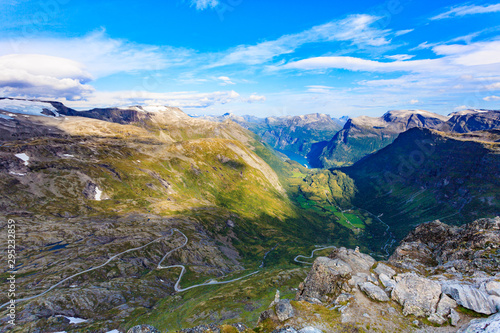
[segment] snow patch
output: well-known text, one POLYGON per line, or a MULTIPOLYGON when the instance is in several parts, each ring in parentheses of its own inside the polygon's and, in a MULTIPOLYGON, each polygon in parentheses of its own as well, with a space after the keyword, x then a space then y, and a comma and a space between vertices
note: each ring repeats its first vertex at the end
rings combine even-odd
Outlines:
POLYGON ((8 173, 19 176, 24 176, 27 174, 23 173, 19 173, 13 172, 12 171, 8 173))
POLYGON ((121 332, 115 329, 112 330, 105 333, 121 333, 121 332))
POLYGON ((6 115, 0 114, 0 118, 8 120, 10 120, 15 119, 11 117, 6 115))
POLYGON ((63 154, 64 157, 74 157, 74 155, 68 154, 63 154))
POLYGON ((95 189, 96 194, 95 192, 95 200, 100 201, 101 201, 101 198, 102 192, 97 186, 95 189))
POLYGON ((0 109, 10 112, 29 115, 44 116, 50 117, 50 115, 43 114, 44 109, 49 111, 56 115, 57 117, 61 116, 57 111, 57 109, 51 104, 46 102, 34 101, 6 99, 0 99, 0 109))
POLYGON ((21 154, 15 154, 16 157, 24 161, 24 165, 27 166, 28 166, 29 163, 28 162, 30 158, 29 157, 29 156, 24 153, 19 153, 21 154))
POLYGON ((56 317, 63 317, 69 320, 70 320, 70 324, 77 324, 85 322, 87 322, 87 320, 81 318, 65 316, 61 315, 57 315, 56 317))

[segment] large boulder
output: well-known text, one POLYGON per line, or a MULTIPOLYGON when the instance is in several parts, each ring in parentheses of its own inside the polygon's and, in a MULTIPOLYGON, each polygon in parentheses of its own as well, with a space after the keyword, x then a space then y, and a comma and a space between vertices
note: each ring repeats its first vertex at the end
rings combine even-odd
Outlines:
POLYGON ((496 333, 500 332, 500 313, 495 315, 494 315, 484 319, 477 319, 471 320, 469 324, 461 328, 458 332, 461 333, 496 333))
POLYGON ((277 315, 279 321, 282 322, 294 316, 294 310, 290 302, 290 300, 286 299, 282 300, 281 300, 275 305, 275 309, 276 317, 277 315))
POLYGON ((440 299, 441 291, 441 285, 436 282, 419 276, 414 273, 405 273, 398 276, 397 283, 391 294, 391 298, 403 306, 403 314, 406 315, 412 314, 418 317, 429 316, 434 313, 435 313, 437 305, 440 299))
POLYGON ((382 289, 370 282, 366 282, 359 284, 359 286, 360 290, 364 292, 368 297, 376 301, 385 302, 390 301, 389 297, 387 295, 382 289))
POLYGON ((488 294, 470 285, 465 284, 454 281, 441 281, 442 289, 443 292, 452 298, 460 305, 466 308, 474 311, 480 313, 488 315, 492 314, 497 312, 496 306, 490 299, 488 294))
POLYGON ((347 263, 340 259, 332 259, 325 257, 318 257, 313 264, 312 268, 304 281, 299 285, 299 289, 297 293, 297 299, 313 302, 326 301, 333 301, 341 292, 347 288, 347 282, 351 277, 352 269, 347 263))
POLYGON ((396 273, 396 271, 387 265, 383 263, 379 262, 374 270, 375 273, 380 276, 381 274, 385 274, 387 277, 392 278, 396 273))

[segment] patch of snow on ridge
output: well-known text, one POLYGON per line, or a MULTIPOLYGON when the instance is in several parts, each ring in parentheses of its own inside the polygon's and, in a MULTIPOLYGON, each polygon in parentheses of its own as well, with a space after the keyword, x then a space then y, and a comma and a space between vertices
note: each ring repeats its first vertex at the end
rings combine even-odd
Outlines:
POLYGON ((77 324, 85 322, 87 322, 87 320, 81 318, 65 316, 61 315, 57 315, 56 317, 63 317, 69 320, 70 320, 70 324, 77 324))
POLYGON ((3 114, 0 114, 0 118, 8 120, 10 120, 15 119, 11 117, 3 114))
POLYGON ((95 192, 95 200, 100 201, 101 201, 101 198, 102 192, 97 186, 95 189, 96 194, 95 192))
POLYGON ((108 333, 121 333, 121 332, 115 329, 114 329, 111 331, 105 332, 108 333))
POLYGON ((30 158, 29 157, 29 156, 24 153, 19 153, 21 154, 15 154, 16 157, 24 161, 24 165, 27 166, 28 166, 29 163, 28 162, 30 158))
POLYGON ((44 109, 49 111, 56 115, 57 117, 61 116, 57 111, 57 109, 51 104, 47 102, 33 101, 24 100, 8 99, 0 99, 0 109, 10 112, 21 114, 41 116, 51 117, 49 116, 51 115, 43 114, 44 109))

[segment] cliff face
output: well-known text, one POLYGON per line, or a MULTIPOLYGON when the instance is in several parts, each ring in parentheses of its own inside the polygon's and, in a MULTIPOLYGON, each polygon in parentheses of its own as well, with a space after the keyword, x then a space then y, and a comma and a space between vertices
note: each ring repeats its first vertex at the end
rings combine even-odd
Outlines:
POLYGON ((451 118, 441 127, 441 130, 446 131, 460 133, 496 129, 500 128, 500 111, 480 110, 467 110, 451 114, 451 118))
POLYGON ((379 118, 368 117, 364 116, 348 120, 343 129, 337 133, 323 150, 317 158, 316 164, 323 167, 339 167, 351 165, 366 156, 392 143, 398 134, 415 127, 437 129, 449 118, 436 114, 421 110, 396 110, 388 112, 379 118))
POLYGON ((404 238, 414 225, 436 219, 456 224, 474 221, 481 214, 485 216, 496 216, 500 214, 499 178, 500 174, 500 146, 497 141, 500 137, 498 131, 490 131, 461 134, 446 133, 420 128, 413 128, 403 133, 390 145, 367 157, 350 167, 341 170, 353 179, 358 189, 355 204, 368 210, 377 215, 388 224, 399 239, 404 238))

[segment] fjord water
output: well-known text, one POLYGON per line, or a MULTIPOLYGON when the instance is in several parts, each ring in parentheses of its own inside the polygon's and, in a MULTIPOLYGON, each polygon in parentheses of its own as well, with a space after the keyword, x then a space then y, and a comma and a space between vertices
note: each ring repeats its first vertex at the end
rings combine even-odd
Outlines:
POLYGON ((308 160, 304 157, 295 153, 288 151, 277 149, 276 150, 285 155, 292 160, 297 162, 302 165, 308 168, 312 168, 311 167, 308 160))

